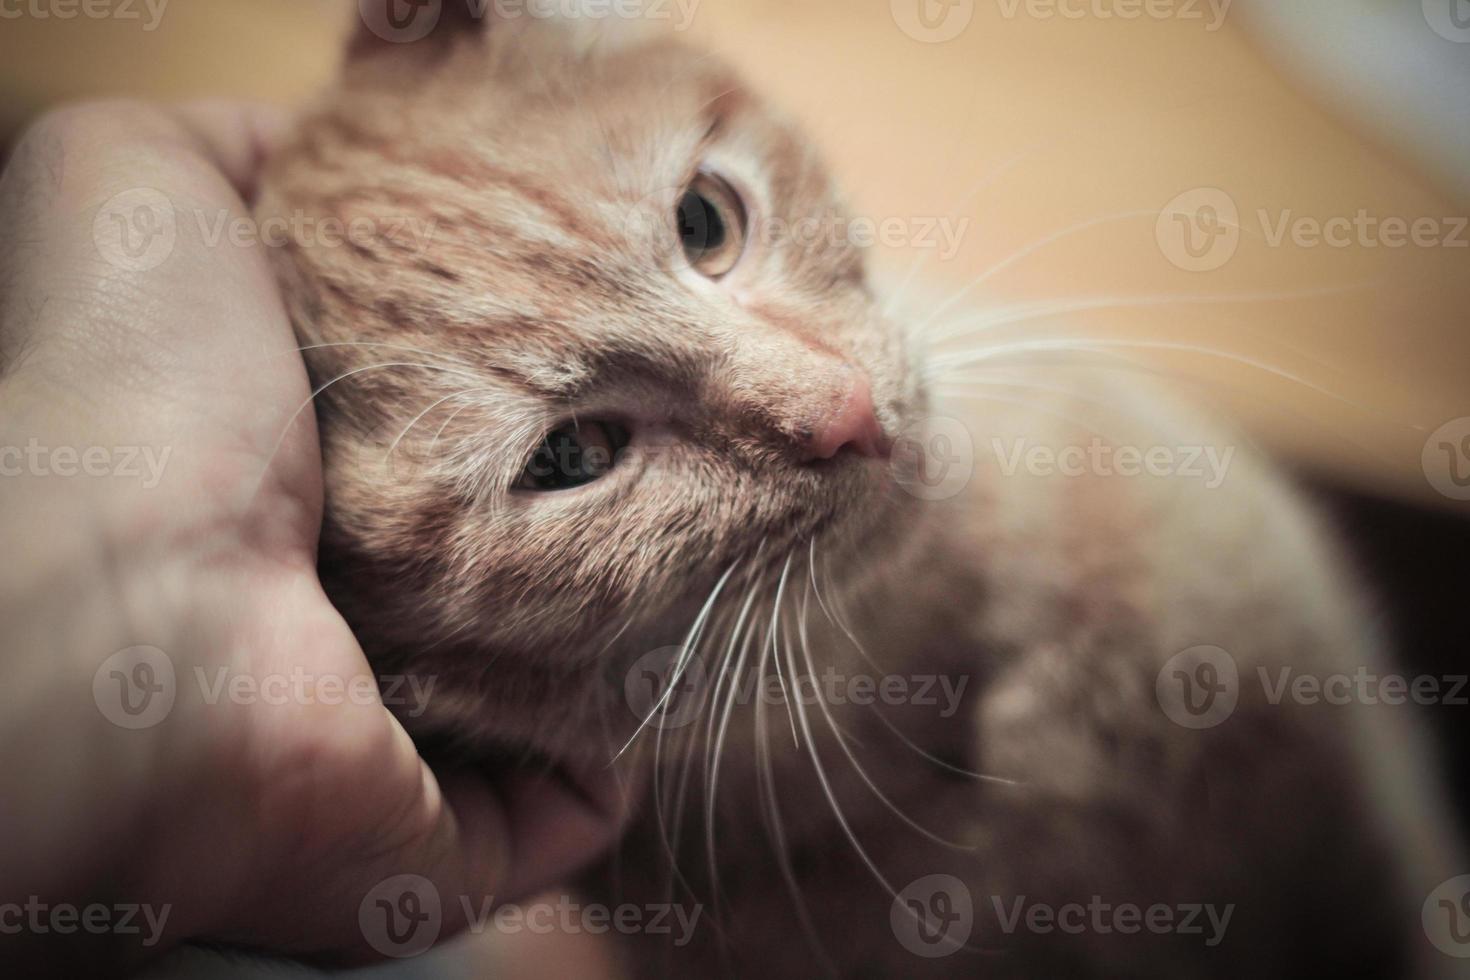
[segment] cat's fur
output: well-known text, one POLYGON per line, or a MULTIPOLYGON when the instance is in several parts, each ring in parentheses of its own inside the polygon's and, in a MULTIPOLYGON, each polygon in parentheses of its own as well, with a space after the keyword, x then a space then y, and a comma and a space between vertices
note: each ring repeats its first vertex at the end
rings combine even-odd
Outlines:
POLYGON ((343 248, 289 246, 276 251, 292 314, 318 384, 328 503, 321 567, 330 592, 380 669, 436 676, 435 694, 414 730, 472 752, 602 766, 638 730, 623 679, 643 655, 681 642, 727 570, 696 655, 710 678, 819 674, 944 678, 965 697, 950 717, 930 703, 788 706, 740 699, 723 722, 725 684, 686 727, 643 731, 619 764, 659 773, 622 852, 585 885, 607 901, 703 903, 706 915, 688 948, 651 935, 625 941, 630 976, 924 976, 1055 977, 1429 976, 1449 964, 1423 937, 1419 907, 1433 885, 1457 872, 1399 710, 1269 704, 1257 668, 1331 674, 1378 661, 1334 551, 1279 477, 1241 446, 1219 488, 1186 478, 1007 474, 990 445, 1084 446, 1095 430, 1114 446, 1237 445, 1221 430, 1143 390, 1139 375, 1108 369, 1018 368, 1003 399, 938 402, 918 342, 885 313, 851 244, 757 243, 726 283, 694 276, 658 215, 703 165, 739 185, 760 217, 827 219, 841 207, 813 151, 718 62, 661 39, 620 42, 588 34, 586 24, 466 22, 451 2, 436 33, 410 46, 358 39, 343 83, 269 167, 260 213, 371 220, 382 234, 343 248), (852 366, 870 378, 879 419, 891 436, 933 414, 962 420, 980 450, 963 493, 933 502, 901 488, 892 468, 850 454, 812 466, 795 451, 852 366), (599 483, 567 495, 507 492, 546 429, 572 416, 629 419, 636 434, 631 456, 599 483), (997 913, 1024 902, 1234 906, 1221 943, 1200 935, 1001 931, 997 913), (1184 729, 1162 711, 1155 684, 1169 658, 1199 644, 1228 650, 1243 681, 1235 714, 1213 729, 1184 729), (966 948, 923 959, 898 941, 892 892, 933 873, 960 878, 975 907, 966 948), (426 237, 391 234, 409 218, 426 237))

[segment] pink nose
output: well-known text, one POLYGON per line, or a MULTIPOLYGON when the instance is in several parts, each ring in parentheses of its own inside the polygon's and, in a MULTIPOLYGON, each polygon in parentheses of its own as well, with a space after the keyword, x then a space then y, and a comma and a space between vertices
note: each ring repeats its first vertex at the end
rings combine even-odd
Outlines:
POLYGON ((891 444, 878 421, 869 384, 861 375, 856 375, 848 391, 837 403, 829 415, 818 422, 805 446, 807 461, 832 459, 844 450, 850 450, 864 456, 883 458, 889 455, 891 444))

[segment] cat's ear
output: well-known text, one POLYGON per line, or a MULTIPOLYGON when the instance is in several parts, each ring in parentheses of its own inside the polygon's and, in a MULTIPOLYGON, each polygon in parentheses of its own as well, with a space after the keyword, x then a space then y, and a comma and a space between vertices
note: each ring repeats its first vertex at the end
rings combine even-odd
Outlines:
POLYGON ((349 60, 396 52, 407 54, 437 51, 463 35, 488 31, 495 18, 492 0, 354 0, 353 32, 348 49, 349 60))

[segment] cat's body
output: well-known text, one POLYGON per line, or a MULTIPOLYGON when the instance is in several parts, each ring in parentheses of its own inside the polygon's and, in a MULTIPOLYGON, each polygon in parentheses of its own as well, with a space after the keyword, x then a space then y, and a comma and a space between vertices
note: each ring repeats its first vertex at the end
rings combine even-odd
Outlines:
POLYGON ((417 244, 386 233, 341 249, 280 249, 282 281, 318 384, 333 383, 318 400, 328 478, 323 580, 381 670, 434 675, 436 695, 410 723, 424 738, 581 769, 618 760, 650 787, 623 850, 584 884, 599 901, 702 907, 692 943, 642 933, 619 941, 630 976, 807 976, 1174 977, 1298 976, 1326 969, 1428 977, 1442 965, 1420 929, 1419 906, 1436 883, 1457 873, 1422 768, 1394 710, 1272 703, 1262 676, 1350 673, 1378 657, 1331 551, 1282 482, 1235 440, 1153 394, 1129 371, 1028 368, 1006 376, 1006 398, 936 401, 925 357, 877 305, 851 244, 758 241, 756 216, 825 218, 837 208, 825 177, 806 147, 718 66, 666 43, 613 47, 559 24, 459 24, 448 3, 439 33, 413 45, 361 43, 344 86, 269 170, 261 210, 432 228, 417 244), (727 276, 692 278, 658 217, 704 169, 718 170, 751 209, 750 243, 727 276), (516 483, 521 466, 562 418, 611 418, 634 433, 623 459, 590 486, 537 496, 516 483), (1056 474, 1006 460, 1010 449, 1087 447, 1095 435, 1109 446, 1233 452, 1219 483, 1189 475, 1056 474), (885 458, 894 436, 946 428, 974 440, 974 473, 941 492, 914 480, 913 460, 885 458), (1210 716, 1216 691, 1178 711, 1191 679, 1213 686, 1233 666, 1234 712, 1210 716), (638 695, 672 646, 684 690, 663 702, 638 695), (1099 907, 1166 908, 1145 924, 1099 907), (814 675, 823 698, 792 696, 814 675))
MULTIPOLYGON (((1052 977, 1435 976, 1453 965, 1427 945, 1421 930, 1420 903, 1454 868, 1425 783, 1427 763, 1403 737, 1395 710, 1269 703, 1282 668, 1318 677, 1384 670, 1331 551, 1285 484, 1242 449, 1220 487, 1183 479, 1006 475, 997 456, 984 451, 966 493, 931 509, 903 553, 878 564, 868 592, 844 598, 853 634, 921 702, 915 678, 968 679, 960 710, 949 719, 939 687, 928 704, 830 707, 846 734, 851 761, 835 743, 819 706, 806 707, 822 764, 848 828, 841 827, 818 779, 798 714, 798 748, 782 706, 768 707, 764 730, 751 709, 734 722, 720 777, 715 835, 722 903, 711 904, 697 760, 677 865, 698 898, 669 883, 671 817, 640 822, 605 894, 671 895, 708 902, 715 921, 692 948, 672 948, 666 937, 641 937, 629 961, 632 976, 691 976, 716 959, 735 977, 823 976, 823 954, 841 977, 1052 977), (897 939, 892 901, 848 836, 848 830, 895 891, 937 873, 955 877, 973 911, 970 950, 935 942, 928 960, 897 939), (1171 658, 1198 645, 1224 649, 1238 673, 1238 703, 1212 728, 1185 729, 1162 709, 1175 707, 1171 658), (811 930, 804 926, 773 842, 759 780, 768 757, 781 832, 811 930), (1169 906, 1177 926, 1122 935, 1114 908, 1169 906), (898 810, 935 836, 973 851, 938 844, 893 814, 855 772, 855 762, 898 810), (1036 907, 1074 916, 1067 929, 1044 917, 1026 921, 1036 907), (947 765, 1015 781, 970 779, 947 765)), ((1040 446, 1088 445, 1091 429, 1108 432, 1121 446, 1229 446, 1235 443, 1167 402, 1084 372, 1070 376, 1076 389, 1132 413, 1133 424, 1087 399, 1039 398, 1023 409, 991 406, 974 431, 1040 446), (1088 429, 1062 420, 1087 416, 1088 429)), ((851 676, 875 673, 812 601, 810 647, 815 662, 851 676)))

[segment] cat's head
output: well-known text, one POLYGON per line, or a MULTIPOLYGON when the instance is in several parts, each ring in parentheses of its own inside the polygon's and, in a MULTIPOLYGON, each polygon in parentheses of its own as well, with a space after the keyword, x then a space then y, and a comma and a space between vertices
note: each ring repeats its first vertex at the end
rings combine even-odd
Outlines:
POLYGON ((887 453, 922 398, 900 328, 885 317, 866 280, 862 249, 834 233, 841 210, 829 177, 800 133, 770 112, 721 63, 662 38, 616 39, 586 23, 467 16, 446 0, 428 37, 401 44, 381 21, 361 30, 341 85, 269 167, 259 211, 292 224, 275 254, 315 385, 327 471, 324 580, 377 663, 437 675, 432 716, 453 727, 484 715, 495 737, 542 741, 579 730, 569 712, 613 671, 594 661, 676 642, 726 570, 742 585, 818 540, 831 568, 851 567, 900 531, 910 499, 895 484, 887 453))

